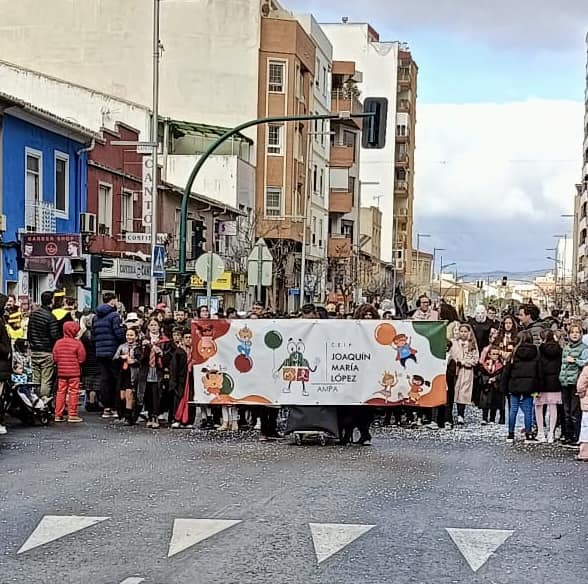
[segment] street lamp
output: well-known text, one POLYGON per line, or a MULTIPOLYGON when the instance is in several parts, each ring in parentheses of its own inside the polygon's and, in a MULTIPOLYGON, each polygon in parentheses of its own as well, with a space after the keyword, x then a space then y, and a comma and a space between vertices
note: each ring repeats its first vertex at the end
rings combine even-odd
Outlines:
POLYGON ((432 270, 431 277, 431 291, 430 293, 432 298, 433 292, 433 282, 435 273, 436 255, 438 251, 445 251, 445 248, 440 248, 434 247, 433 250, 432 270))
POLYGON ((443 264, 443 256, 441 256, 440 261, 439 285, 439 296, 441 299, 442 293, 442 278, 443 270, 446 268, 457 265, 456 264, 456 262, 452 262, 447 264, 443 264))

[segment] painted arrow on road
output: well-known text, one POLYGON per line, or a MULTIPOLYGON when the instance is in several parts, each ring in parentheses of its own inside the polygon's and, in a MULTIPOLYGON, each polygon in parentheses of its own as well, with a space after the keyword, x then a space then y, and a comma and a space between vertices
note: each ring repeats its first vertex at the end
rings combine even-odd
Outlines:
POLYGON ((457 547, 466 560, 473 571, 476 572, 483 566, 494 553, 515 531, 509 530, 483 529, 468 529, 446 528, 446 530, 457 547))
POLYGON ((372 529, 375 525, 345 524, 327 524, 309 523, 318 565, 335 554, 372 529))

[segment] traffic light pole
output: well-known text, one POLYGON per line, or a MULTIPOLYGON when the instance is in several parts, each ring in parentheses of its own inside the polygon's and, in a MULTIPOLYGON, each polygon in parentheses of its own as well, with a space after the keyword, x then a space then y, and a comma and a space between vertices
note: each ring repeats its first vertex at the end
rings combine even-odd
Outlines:
POLYGON ((206 161, 215 151, 215 150, 227 140, 236 134, 247 128, 267 123, 273 123, 297 121, 322 120, 375 117, 375 112, 356 113, 344 112, 334 114, 290 116, 284 116, 260 118, 246 122, 227 131, 212 144, 200 157, 189 176, 186 186, 183 193, 181 204, 179 244, 179 278, 181 289, 180 298, 184 299, 183 289, 186 284, 186 251, 187 223, 188 205, 193 185, 198 174, 206 161))

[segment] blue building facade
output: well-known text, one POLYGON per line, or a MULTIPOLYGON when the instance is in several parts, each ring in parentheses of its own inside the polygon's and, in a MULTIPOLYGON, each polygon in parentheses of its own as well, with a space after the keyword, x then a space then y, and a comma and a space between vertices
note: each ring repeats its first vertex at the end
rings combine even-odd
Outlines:
POLYGON ((5 216, 6 226, 3 236, 1 269, 2 273, 1 286, 4 293, 29 296, 35 302, 44 289, 51 289, 55 283, 54 265, 50 260, 22 263, 19 259, 20 237, 24 232, 53 233, 80 233, 80 213, 85 212, 87 196, 87 147, 92 138, 90 132, 28 105, 17 102, 12 106, 6 109, 1 117, 0 136, 2 212, 5 216))

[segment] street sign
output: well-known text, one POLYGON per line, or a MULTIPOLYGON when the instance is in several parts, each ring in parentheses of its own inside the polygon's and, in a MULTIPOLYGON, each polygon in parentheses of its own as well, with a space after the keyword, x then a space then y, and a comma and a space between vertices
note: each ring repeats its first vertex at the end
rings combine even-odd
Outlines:
POLYGON ((220 276, 224 273, 225 269, 224 261, 222 259, 219 255, 210 252, 202 255, 196 260, 195 271, 201 280, 211 283, 219 279, 220 276))
POLYGON ((153 247, 152 270, 152 277, 158 279, 165 279, 165 247, 162 245, 156 245, 153 247))
MULTIPOLYGON (((125 232, 125 242, 133 244, 151 244, 151 234, 143 232, 125 232)), ((157 233, 157 243, 161 245, 165 243, 167 238, 167 234, 161 233, 157 233)))
POLYGON ((143 227, 150 227, 152 222, 152 215, 153 211, 152 207, 153 199, 154 173, 153 157, 145 156, 142 160, 142 223, 143 227))
POLYGON ((299 296, 300 294, 300 288, 291 288, 289 289, 288 290, 288 295, 291 296, 299 296))
POLYGON ((248 258, 248 286, 260 286, 272 286, 273 266, 273 257, 268 247, 263 238, 259 238, 248 258))

